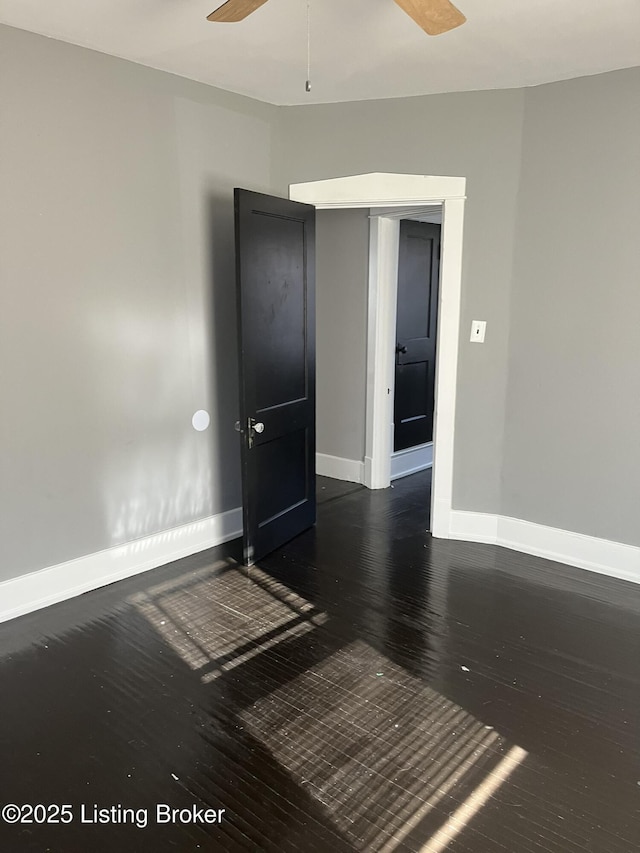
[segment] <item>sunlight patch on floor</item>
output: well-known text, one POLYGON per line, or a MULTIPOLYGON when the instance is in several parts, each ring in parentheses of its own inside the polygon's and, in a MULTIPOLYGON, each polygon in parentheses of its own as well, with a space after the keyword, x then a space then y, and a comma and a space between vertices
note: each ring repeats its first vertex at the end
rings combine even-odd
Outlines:
POLYGON ((451 842, 469 823, 527 756, 527 752, 521 748, 516 746, 511 749, 496 768, 485 778, 453 814, 438 832, 434 834, 421 849, 420 853, 441 853, 451 842))
POLYGON ((334 823, 359 850, 391 853, 415 831, 422 831, 428 819, 436 843, 440 843, 443 820, 469 791, 489 783, 489 794, 481 801, 477 796, 455 822, 457 829, 474 804, 484 804, 493 791, 496 770, 491 767, 501 760, 506 746, 502 737, 473 716, 359 639, 333 654, 241 713, 240 718, 253 736, 260 740, 292 777, 323 805, 334 823))
POLYGON ((229 559, 142 592, 129 600, 177 654, 209 685, 235 669, 242 680, 241 666, 264 653, 263 665, 276 667, 270 691, 236 716, 250 735, 260 741, 297 784, 321 805, 332 822, 359 852, 392 853, 406 845, 420 853, 441 853, 486 804, 528 754, 518 746, 510 748, 497 732, 361 639, 339 644, 339 637, 332 635, 328 615, 257 567, 246 569, 229 559), (307 635, 309 652, 316 647, 321 654, 304 659, 304 670, 280 684, 278 673, 287 671, 289 642, 307 635))
POLYGON ((129 600, 192 670, 201 671, 202 683, 208 683, 288 638, 297 637, 315 629, 326 621, 326 614, 320 613, 308 601, 277 582, 256 566, 246 569, 231 559, 219 561, 205 569, 153 587, 146 591, 132 596, 129 600))

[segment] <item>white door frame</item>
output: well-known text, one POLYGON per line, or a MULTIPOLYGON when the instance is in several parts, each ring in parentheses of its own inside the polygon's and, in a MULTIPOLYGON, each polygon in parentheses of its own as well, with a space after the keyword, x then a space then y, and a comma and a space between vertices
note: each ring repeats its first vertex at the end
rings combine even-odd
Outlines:
POLYGON ((453 177, 373 173, 290 185, 289 196, 292 200, 313 204, 319 209, 372 208, 369 261, 365 470, 365 484, 370 488, 387 488, 390 484, 391 427, 393 416, 393 367, 394 363, 399 223, 400 215, 424 206, 442 204, 443 214, 437 344, 434 420, 434 451, 431 508, 431 533, 437 538, 450 538, 451 530, 456 392, 459 332, 464 209, 466 178, 453 177))

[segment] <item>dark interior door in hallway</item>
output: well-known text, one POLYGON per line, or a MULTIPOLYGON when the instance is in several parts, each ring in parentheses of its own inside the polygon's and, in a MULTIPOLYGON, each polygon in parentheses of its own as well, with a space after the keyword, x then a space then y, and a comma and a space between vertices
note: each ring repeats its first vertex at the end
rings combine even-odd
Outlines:
POLYGON ((403 220, 400 223, 400 239, 399 248, 394 411, 394 452, 430 442, 433 438, 436 338, 441 225, 403 220))

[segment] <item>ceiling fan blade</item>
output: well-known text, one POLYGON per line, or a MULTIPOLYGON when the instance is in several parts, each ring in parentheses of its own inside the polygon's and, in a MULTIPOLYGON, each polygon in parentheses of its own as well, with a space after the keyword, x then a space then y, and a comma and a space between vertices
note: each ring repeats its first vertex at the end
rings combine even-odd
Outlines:
POLYGON ((422 29, 430 35, 439 35, 455 28, 465 23, 466 17, 448 0, 394 0, 422 29))
POLYGON ((228 0, 208 16, 207 20, 215 22, 237 22, 244 19, 268 1, 266 0, 228 0))

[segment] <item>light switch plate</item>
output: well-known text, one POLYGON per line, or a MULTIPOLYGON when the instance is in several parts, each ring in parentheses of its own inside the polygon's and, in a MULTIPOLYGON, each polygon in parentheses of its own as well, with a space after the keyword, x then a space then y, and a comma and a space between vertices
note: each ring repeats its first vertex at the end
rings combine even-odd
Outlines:
POLYGON ((485 339, 486 325, 486 321, 474 320, 472 321, 471 330, 470 341, 476 343, 484 343, 485 339))

